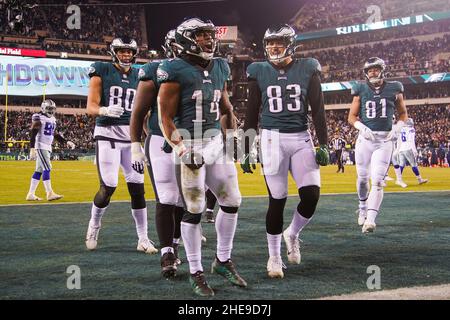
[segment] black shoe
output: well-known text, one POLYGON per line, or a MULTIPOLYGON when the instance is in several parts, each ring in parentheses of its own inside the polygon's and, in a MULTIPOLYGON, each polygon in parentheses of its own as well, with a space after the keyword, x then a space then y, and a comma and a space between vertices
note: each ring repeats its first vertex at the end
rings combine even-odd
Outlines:
POLYGON ((195 294, 206 297, 210 296, 214 296, 214 292, 210 286, 207 283, 205 279, 204 274, 202 271, 198 271, 194 274, 191 274, 189 280, 193 290, 195 294))
POLYGON ((173 246, 174 254, 176 258, 176 264, 177 266, 182 264, 182 262, 180 258, 179 257, 179 244, 177 243, 173 243, 173 246))
POLYGON ((166 278, 172 278, 176 276, 177 267, 176 262, 176 256, 171 252, 166 252, 161 258, 161 274, 166 278))
POLYGON ((212 264, 211 271, 211 273, 216 273, 224 277, 225 278, 234 285, 236 285, 242 287, 247 287, 247 284, 245 280, 238 274, 232 261, 229 259, 225 262, 220 262, 216 257, 212 264))
POLYGON ((214 211, 206 210, 205 215, 205 222, 209 223, 213 223, 215 222, 214 217, 214 211))

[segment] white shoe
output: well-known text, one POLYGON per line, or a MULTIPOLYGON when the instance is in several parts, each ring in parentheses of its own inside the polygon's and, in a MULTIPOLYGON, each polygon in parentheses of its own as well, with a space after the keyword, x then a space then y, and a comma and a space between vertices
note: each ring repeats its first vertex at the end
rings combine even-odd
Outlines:
POLYGON ((86 237, 86 242, 85 240, 86 248, 89 250, 95 250, 97 246, 97 241, 100 228, 100 226, 96 227, 91 227, 93 226, 89 225, 86 237))
POLYGON ((423 184, 428 182, 428 179, 419 179, 418 181, 419 185, 423 184))
POLYGON ((284 276, 283 268, 285 268, 284 264, 283 264, 281 256, 270 256, 267 265, 268 276, 271 278, 283 278, 284 276))
POLYGON ((64 196, 60 195, 57 194, 53 191, 47 193, 47 200, 50 201, 57 200, 63 198, 63 197, 64 196))
POLYGON ((40 201, 43 199, 39 197, 38 197, 34 194, 28 193, 26 197, 26 200, 29 201, 40 201))
POLYGON ((384 180, 387 181, 393 181, 394 179, 389 176, 386 176, 384 180))
POLYGON ((404 181, 400 180, 396 180, 395 184, 401 186, 402 188, 406 188, 407 186, 407 185, 404 181))
POLYGON ((362 227, 365 222, 367 216, 367 212, 360 209, 358 209, 355 211, 358 215, 358 225, 362 227))
POLYGON ((150 254, 154 254, 158 252, 158 249, 156 249, 153 242, 147 238, 145 239, 139 240, 137 247, 137 250, 143 252, 150 254))
POLYGON ((363 226, 362 229, 362 233, 370 233, 375 231, 376 225, 375 223, 369 223, 366 221, 363 226))
POLYGON ((205 236, 203 234, 202 237, 201 241, 205 243, 206 243, 207 240, 205 236))
POLYGON ((283 237, 286 244, 287 250, 287 252, 288 262, 292 264, 300 264, 301 260, 300 248, 299 241, 298 237, 292 238, 289 233, 289 228, 283 232, 283 237))

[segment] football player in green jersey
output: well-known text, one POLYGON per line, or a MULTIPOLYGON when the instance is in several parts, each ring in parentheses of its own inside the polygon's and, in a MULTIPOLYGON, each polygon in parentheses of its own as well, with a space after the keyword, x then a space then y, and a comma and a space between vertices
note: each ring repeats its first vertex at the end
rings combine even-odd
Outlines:
POLYGON ((195 17, 185 21, 178 26, 176 32, 176 42, 181 51, 179 58, 165 60, 158 66, 157 79, 160 86, 158 97, 158 110, 160 118, 160 126, 166 140, 174 148, 177 177, 186 211, 181 224, 181 231, 190 271, 190 282, 194 293, 203 296, 213 296, 214 292, 205 280, 201 258, 201 215, 205 206, 205 184, 216 195, 220 208, 216 218, 217 246, 216 255, 211 270, 223 276, 234 285, 246 287, 246 281, 239 276, 231 259, 231 254, 241 197, 238 185, 237 174, 232 157, 223 153, 224 146, 221 129, 221 124, 232 131, 236 129, 236 122, 228 96, 226 82, 230 74, 228 63, 223 58, 213 58, 217 43, 215 26, 209 21, 203 21, 195 17))
MULTIPOLYGON (((180 224, 184 211, 177 184, 171 151, 164 147, 165 140, 158 124, 158 114, 156 100, 158 89, 156 78, 156 72, 160 61, 146 63, 139 71, 139 82, 136 95, 135 105, 132 112, 130 125, 132 161, 137 169, 146 163, 156 197, 156 207, 155 222, 161 249, 161 272, 164 277, 169 278, 176 276, 177 266, 182 261, 178 259, 178 247, 181 236, 180 224), (141 137, 143 129, 145 116, 150 110, 150 116, 147 123, 148 133, 145 142, 145 155, 141 147, 141 137)), ((163 48, 167 58, 172 58, 176 56, 176 48, 172 45, 175 41, 175 29, 167 33, 163 48)))
POLYGON ((135 61, 138 50, 136 40, 124 38, 114 38, 110 46, 110 53, 113 58, 113 62, 95 62, 90 68, 89 73, 90 79, 87 107, 87 113, 97 118, 94 133, 94 137, 96 141, 96 163, 100 180, 100 187, 94 199, 91 210, 91 217, 86 237, 86 246, 89 251, 97 248, 98 235, 101 225, 101 219, 107 208, 118 183, 119 167, 122 168, 131 198, 132 215, 135 221, 138 238, 137 250, 152 254, 158 251, 148 238, 147 229, 147 211, 144 193, 144 183, 143 168, 140 168, 140 173, 133 170, 131 160, 131 147, 129 123, 138 81, 138 70, 131 67, 135 61))
POLYGON ((359 199, 358 223, 362 228, 363 233, 374 232, 376 225, 375 220, 379 212, 383 196, 384 179, 389 167, 394 142, 397 138, 408 117, 403 95, 403 85, 396 81, 385 81, 384 76, 386 66, 384 61, 376 56, 368 59, 364 65, 363 69, 366 80, 365 82, 359 82, 352 87, 353 100, 350 109, 348 119, 349 123, 359 130, 359 134, 355 148, 355 155, 357 174, 357 191, 359 199), (396 108, 398 122, 394 126, 391 122, 396 108), (369 185, 369 177, 371 181, 371 189, 369 185))
MULTIPOLYGON (((320 172, 319 165, 327 165, 329 161, 326 120, 320 80, 321 67, 318 61, 312 58, 294 59, 295 32, 290 26, 284 24, 266 29, 263 41, 267 61, 251 63, 247 68, 249 95, 246 113, 244 131, 251 129, 256 130, 258 126, 258 119, 261 107, 260 157, 264 176, 269 193, 269 205, 266 217, 266 226, 269 255, 267 266, 268 276, 274 278, 284 278, 281 254, 281 241, 282 235, 286 243, 288 260, 291 264, 299 264, 301 260, 298 235, 313 217, 320 194, 320 172), (288 193, 288 175, 290 171, 297 185, 300 198, 298 206, 294 209, 292 221, 288 228, 283 232, 283 213, 288 193), (316 133, 320 145, 316 153, 308 127, 308 105, 310 105, 316 133)), ((251 173, 248 145, 246 145, 244 159, 241 165, 245 172, 251 173)))

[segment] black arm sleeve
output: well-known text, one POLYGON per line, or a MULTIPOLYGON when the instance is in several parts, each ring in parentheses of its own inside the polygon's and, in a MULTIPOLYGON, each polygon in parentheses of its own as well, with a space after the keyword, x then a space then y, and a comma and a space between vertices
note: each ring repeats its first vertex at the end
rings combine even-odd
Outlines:
POLYGON ((326 118, 323 95, 321 87, 320 77, 318 73, 315 73, 312 77, 309 84, 308 95, 308 100, 311 107, 313 121, 315 129, 319 144, 323 144, 328 145, 328 140, 327 131, 326 118))
POLYGON ((54 137, 55 137, 55 139, 59 142, 57 143, 64 144, 68 141, 60 134, 56 133, 54 137))
POLYGON ((36 129, 31 129, 30 140, 30 148, 34 148, 35 146, 35 142, 37 134, 39 131, 39 129, 35 128, 36 129))
MULTIPOLYGON (((256 131, 258 126, 258 122, 259 114, 261 106, 261 92, 258 86, 257 81, 253 79, 249 79, 248 88, 249 93, 248 96, 248 101, 245 115, 244 130, 245 133, 249 129, 253 129, 256 131)), ((245 139, 244 153, 249 153, 251 147, 253 143, 253 138, 252 140, 250 137, 245 139)))

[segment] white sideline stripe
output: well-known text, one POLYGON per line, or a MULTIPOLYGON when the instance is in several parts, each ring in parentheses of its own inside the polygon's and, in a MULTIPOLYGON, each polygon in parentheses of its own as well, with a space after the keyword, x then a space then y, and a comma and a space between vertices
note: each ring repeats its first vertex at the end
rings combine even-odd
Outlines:
POLYGON ((450 284, 443 284, 445 285, 424 286, 420 286, 401 288, 389 290, 383 290, 367 292, 362 292, 350 294, 322 297, 316 300, 450 300, 450 284))
MULTIPOLYGON (((61 205, 84 204, 91 204, 93 201, 75 202, 63 202, 43 203, 39 201, 31 201, 30 203, 18 204, 10 204, 0 205, 0 207, 26 206, 34 206, 55 205, 61 205)), ((450 192, 450 190, 431 190, 429 191, 399 191, 383 192, 386 194, 391 194, 412 193, 441 193, 450 192)), ((326 193, 319 195, 322 196, 348 195, 356 195, 356 192, 352 192, 350 193, 326 193)), ((241 198, 264 198, 269 195, 253 195, 251 196, 244 196, 241 198)), ((130 202, 130 200, 115 200, 110 203, 119 203, 130 202)), ((298 194, 291 194, 287 197, 298 197, 298 194)), ((155 199, 146 199, 147 202, 151 202, 155 201, 155 199)))

